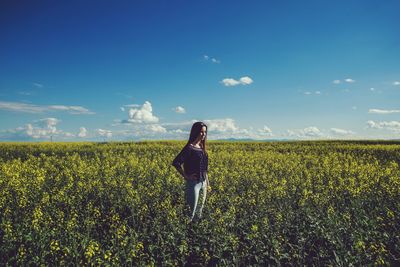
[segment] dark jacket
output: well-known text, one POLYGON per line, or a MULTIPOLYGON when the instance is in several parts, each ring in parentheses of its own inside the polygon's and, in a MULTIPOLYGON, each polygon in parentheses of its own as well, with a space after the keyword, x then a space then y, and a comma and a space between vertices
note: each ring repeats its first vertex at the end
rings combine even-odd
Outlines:
POLYGON ((197 149, 192 146, 188 144, 187 144, 176 157, 173 161, 172 165, 178 168, 183 164, 185 166, 183 167, 185 174, 190 175, 194 173, 198 174, 198 177, 200 177, 200 173, 208 170, 208 157, 207 153, 204 153, 203 150, 197 149))

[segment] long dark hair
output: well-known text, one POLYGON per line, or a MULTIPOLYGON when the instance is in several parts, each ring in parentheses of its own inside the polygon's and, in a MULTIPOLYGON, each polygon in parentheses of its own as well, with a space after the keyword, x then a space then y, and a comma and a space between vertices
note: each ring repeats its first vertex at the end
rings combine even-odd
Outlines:
POLYGON ((206 154, 207 153, 206 148, 206 142, 208 134, 208 128, 206 124, 200 121, 201 122, 195 122, 192 126, 189 138, 187 145, 194 142, 199 135, 203 126, 206 127, 206 135, 204 139, 204 140, 201 141, 200 146, 203 150, 206 154))

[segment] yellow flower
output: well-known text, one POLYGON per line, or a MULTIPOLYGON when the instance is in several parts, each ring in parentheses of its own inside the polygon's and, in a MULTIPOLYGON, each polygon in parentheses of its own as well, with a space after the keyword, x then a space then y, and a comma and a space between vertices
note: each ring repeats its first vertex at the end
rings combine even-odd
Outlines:
POLYGON ((56 240, 52 240, 50 244, 50 248, 51 252, 58 252, 60 250, 60 246, 58 241, 56 240))

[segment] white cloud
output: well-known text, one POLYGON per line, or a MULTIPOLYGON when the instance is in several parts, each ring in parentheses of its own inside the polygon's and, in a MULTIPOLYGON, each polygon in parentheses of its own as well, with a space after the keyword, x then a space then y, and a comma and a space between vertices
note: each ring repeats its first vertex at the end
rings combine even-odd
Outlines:
POLYGON ((95 114, 87 109, 79 106, 73 106, 55 105, 51 105, 47 107, 51 110, 66 111, 67 111, 72 114, 95 114))
MULTIPOLYGON (((83 138, 94 140, 100 138, 103 140, 110 138, 114 140, 130 140, 169 139, 178 139, 187 140, 189 136, 191 127, 193 123, 200 120, 191 120, 174 123, 166 123, 160 124, 156 123, 144 124, 143 123, 117 124, 114 126, 128 127, 124 129, 113 129, 108 130, 102 129, 97 129, 90 135, 85 127, 80 127, 78 133, 74 134, 62 131, 56 128, 60 121, 55 118, 45 118, 26 125, 26 126, 11 130, 0 131, 0 140, 23 140, 50 139, 50 137, 56 137, 56 140, 76 138, 76 140, 83 138)), ((228 118, 226 119, 217 119, 203 120, 207 125, 211 139, 225 139, 230 138, 245 139, 249 138, 256 139, 264 139, 272 135, 272 131, 266 126, 256 131, 251 128, 247 129, 238 127, 233 119, 228 118)))
POLYGON ((333 134, 340 135, 351 135, 356 134, 353 131, 349 130, 340 129, 336 128, 332 128, 330 129, 333 134))
POLYGON ((287 135, 290 136, 299 136, 298 131, 300 130, 287 130, 287 135))
POLYGON ((141 107, 141 105, 135 104, 127 104, 129 105, 124 105, 120 107, 120 110, 124 112, 128 107, 128 109, 131 108, 137 108, 141 107))
POLYGON ((335 80, 334 79, 333 84, 340 84, 342 82, 339 80, 335 80))
POLYGON ((309 127, 308 127, 303 130, 304 134, 307 136, 321 136, 322 134, 318 128, 313 126, 309 127))
POLYGON ((226 118, 222 119, 209 119, 201 120, 195 119, 193 120, 175 123, 162 123, 161 125, 167 129, 167 134, 163 136, 171 137, 168 139, 187 139, 189 136, 191 127, 193 123, 199 121, 203 121, 207 125, 208 129, 208 139, 214 140, 221 139, 228 139, 232 138, 241 139, 249 139, 262 140, 267 138, 273 136, 272 130, 268 126, 264 126, 261 129, 255 130, 251 127, 247 129, 239 127, 236 123, 234 119, 230 118, 226 118))
POLYGON ((321 95, 321 92, 319 91, 315 91, 314 93, 309 91, 306 91, 302 93, 305 95, 313 95, 313 94, 317 95, 321 95))
POLYGON ((367 121, 367 124, 368 128, 378 128, 378 124, 375 122, 371 120, 367 121))
POLYGON ((57 125, 61 122, 59 119, 53 118, 45 118, 36 120, 23 126, 18 127, 14 129, 2 130, 0 132, 0 139, 3 140, 23 141, 40 140, 49 140, 55 141, 66 140, 70 140, 78 135, 72 133, 57 129, 57 125))
POLYGON ((32 124, 30 123, 26 124, 25 127, 19 127, 16 129, 19 134, 25 135, 34 139, 38 139, 43 138, 47 139, 51 137, 51 136, 58 135, 62 133, 62 131, 57 130, 56 125, 61 121, 55 118, 45 118, 33 122, 32 124))
POLYGON ((189 131, 185 131, 180 129, 175 129, 177 130, 172 130, 171 133, 184 134, 190 134, 190 132, 189 131))
POLYGON ((20 112, 33 113, 40 113, 45 111, 46 109, 45 107, 41 106, 34 105, 30 104, 23 103, 11 102, 0 101, 0 109, 3 110, 20 112))
MULTIPOLYGON (((121 138, 125 140, 129 140, 134 139, 139 140, 152 138, 161 139, 165 138, 174 139, 174 138, 169 132, 169 130, 162 125, 158 124, 159 118, 154 115, 152 106, 149 101, 145 101, 143 105, 131 104, 133 105, 124 105, 124 107, 131 107, 128 111, 128 119, 120 120, 116 119, 112 125, 113 126, 122 126, 127 128, 123 130, 117 130, 113 131, 113 138, 116 139, 121 138)), ((177 107, 172 110, 178 112, 184 111, 184 107, 177 107)), ((168 129, 176 129, 174 125, 168 129)))
POLYGON ((183 107, 179 106, 178 106, 174 109, 176 113, 182 113, 180 114, 186 113, 185 109, 183 107))
POLYGON ((228 118, 226 119, 219 119, 207 120, 203 121, 207 124, 208 128, 208 131, 225 132, 229 131, 232 132, 238 131, 240 129, 235 125, 235 121, 232 119, 228 118))
POLYGON ((369 109, 368 113, 375 114, 385 114, 400 113, 400 110, 390 110, 374 109, 369 109))
POLYGON ((78 137, 86 137, 87 135, 87 131, 85 127, 80 127, 78 135, 78 137))
POLYGON ((64 132, 63 135, 65 137, 75 137, 75 135, 71 133, 67 132, 64 132))
POLYGON ((253 79, 248 76, 243 76, 245 77, 242 77, 238 80, 236 80, 232 78, 226 78, 221 81, 225 86, 236 86, 241 84, 242 85, 249 85, 253 83, 253 79))
POLYGON ((253 83, 253 81, 250 77, 246 76, 240 78, 240 83, 244 85, 249 85, 253 83))
POLYGON ((152 124, 150 125, 146 125, 145 128, 150 131, 156 133, 165 133, 168 131, 165 128, 160 125, 156 124, 152 124))
POLYGON ((37 83, 33 83, 34 86, 38 88, 43 88, 43 84, 37 83))
POLYGON ((168 123, 162 123, 161 125, 168 128, 172 129, 179 128, 187 128, 193 126, 191 125, 197 121, 198 120, 189 120, 187 121, 178 122, 168 123))
MULTIPOLYGON (((112 135, 113 139, 120 140, 136 140, 163 139, 176 139, 179 137, 183 137, 181 133, 178 131, 168 131, 166 128, 159 124, 128 124, 130 125, 124 124, 129 127, 128 129, 118 130, 113 130, 112 135)), ((178 138, 183 140, 184 138, 178 138)), ((185 138, 187 138, 186 133, 185 138)), ((105 133, 102 134, 105 135, 105 133)))
POLYGON ((133 108, 137 108, 141 106, 138 104, 129 104, 127 105, 122 106, 124 107, 133 108))
POLYGON ((356 81, 350 78, 348 78, 344 80, 345 82, 349 83, 353 83, 356 81))
POLYGON ((264 125, 262 129, 260 129, 256 132, 259 132, 257 133, 263 136, 273 136, 272 131, 268 126, 264 125))
POLYGON ((170 139, 176 139, 174 138, 184 139, 188 139, 190 131, 193 124, 198 121, 203 121, 207 125, 208 129, 208 139, 214 139, 241 138, 248 138, 251 133, 247 129, 243 129, 238 127, 233 119, 229 118, 223 119, 210 119, 200 120, 196 119, 188 121, 181 122, 175 123, 162 123, 161 125, 167 129, 168 136, 171 136, 170 139))
POLYGON ((204 55, 203 58, 205 61, 211 61, 212 63, 219 64, 220 62, 221 61, 213 57, 207 56, 209 55, 204 55))
POLYGON ((221 81, 225 86, 235 86, 240 84, 240 82, 232 78, 226 78, 221 81))
POLYGON ((36 121, 38 125, 42 126, 41 127, 49 129, 51 133, 55 133, 56 132, 56 128, 55 126, 61 121, 55 118, 43 118, 45 119, 41 119, 37 121, 36 121))
POLYGON ((190 131, 192 124, 198 120, 189 120, 187 121, 178 122, 170 123, 160 123, 160 125, 166 129, 168 133, 175 133, 179 134, 186 133, 190 133, 188 132, 190 131))
POLYGON ((27 135, 32 137, 33 138, 39 138, 42 136, 48 137, 46 136, 48 135, 46 130, 38 129, 39 128, 34 129, 32 125, 33 124, 27 124, 26 127, 26 133, 27 135))
POLYGON ((303 129, 295 130, 287 130, 287 132, 288 136, 298 138, 311 138, 322 137, 323 134, 322 133, 317 127, 313 126, 309 127, 307 127, 303 129))
POLYGON ((383 129, 396 132, 396 133, 400 133, 400 121, 387 121, 375 122, 371 120, 367 121, 367 128, 378 129, 383 129))
MULTIPOLYGON (((249 129, 241 128, 237 125, 234 119, 228 118, 223 119, 213 119, 203 120, 208 127, 208 139, 214 139, 212 140, 221 139, 228 139, 232 138, 239 139, 253 139, 258 140, 273 136, 271 129, 267 126, 265 126, 261 129, 255 130, 251 127, 249 129)), ((190 129, 190 124, 187 128, 190 129)))
POLYGON ((353 111, 354 110, 357 110, 357 106, 352 106, 353 111))
POLYGON ((97 129, 97 134, 102 137, 104 137, 111 138, 112 136, 112 131, 108 130, 101 129, 97 129))
POLYGON ((396 85, 400 85, 400 81, 396 81, 392 83, 394 84, 392 85, 398 86, 396 85))
POLYGON ((370 91, 375 91, 375 88, 372 88, 371 86, 370 91))
POLYGON ((149 101, 145 101, 145 103, 139 108, 133 108, 129 109, 129 119, 121 122, 125 123, 156 123, 160 120, 155 116, 153 115, 153 111, 151 103, 149 101))
POLYGON ((85 108, 80 106, 76 106, 54 105, 38 105, 15 102, 12 102, 0 101, 0 109, 3 110, 18 112, 33 113, 39 113, 55 111, 65 111, 71 114, 94 114, 96 113, 92 112, 85 108))

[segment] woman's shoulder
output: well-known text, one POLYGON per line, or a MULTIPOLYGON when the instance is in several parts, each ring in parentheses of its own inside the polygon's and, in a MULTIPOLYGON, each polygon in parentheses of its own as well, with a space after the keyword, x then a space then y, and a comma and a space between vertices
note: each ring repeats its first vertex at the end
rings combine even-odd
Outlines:
POLYGON ((188 144, 184 146, 183 150, 188 152, 193 151, 197 151, 198 149, 192 145, 190 144, 188 144))
POLYGON ((188 148, 189 147, 192 149, 196 149, 194 150, 198 149, 196 150, 202 150, 202 148, 201 147, 197 147, 192 144, 188 144, 188 148))

